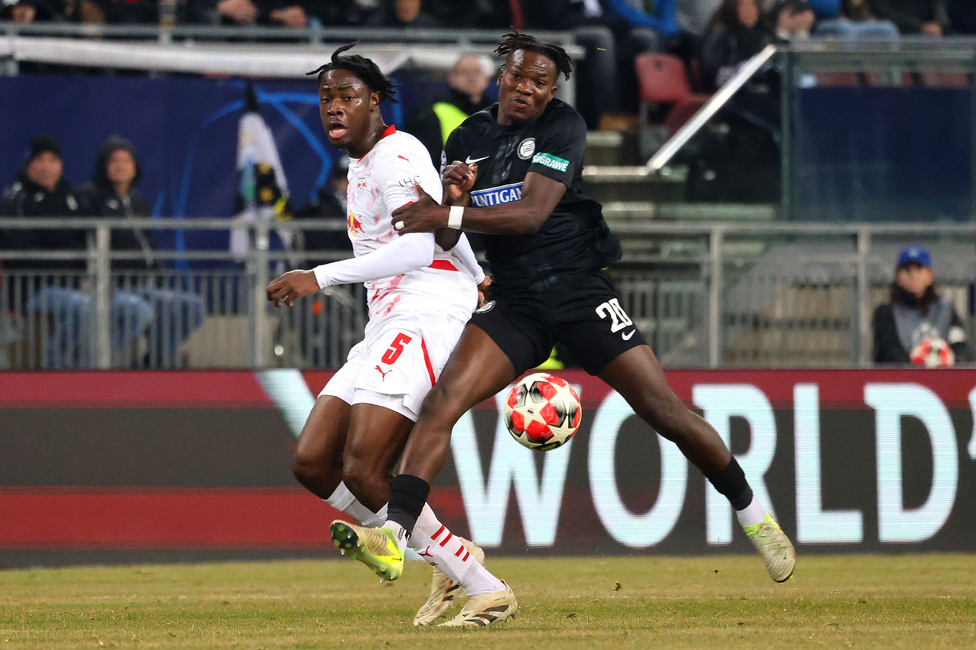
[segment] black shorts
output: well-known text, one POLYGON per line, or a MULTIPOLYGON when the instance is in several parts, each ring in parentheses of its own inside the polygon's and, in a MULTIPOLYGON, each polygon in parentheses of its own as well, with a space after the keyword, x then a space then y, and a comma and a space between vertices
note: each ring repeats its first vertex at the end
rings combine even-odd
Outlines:
POLYGON ((500 293, 474 314, 469 322, 486 332, 508 357, 519 374, 544 362, 550 355, 556 341, 561 341, 589 374, 596 375, 611 361, 627 350, 647 343, 622 307, 610 280, 602 272, 584 278, 566 286, 558 286, 543 292, 500 293))

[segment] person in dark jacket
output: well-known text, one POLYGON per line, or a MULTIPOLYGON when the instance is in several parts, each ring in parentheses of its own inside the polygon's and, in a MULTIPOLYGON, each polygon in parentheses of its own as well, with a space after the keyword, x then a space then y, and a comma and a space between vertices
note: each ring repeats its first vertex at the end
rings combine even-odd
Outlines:
POLYGON ((895 277, 890 289, 890 302, 879 306, 875 311, 873 320, 874 340, 874 359, 876 363, 917 364, 929 367, 950 367, 957 362, 973 360, 966 345, 966 335, 958 315, 951 304, 939 295, 934 278, 930 253, 924 247, 912 246, 901 251, 896 266, 895 277))
MULTIPOLYGON (((7 280, 20 287, 11 292, 29 296, 23 305, 11 305, 15 311, 50 319, 51 333, 44 346, 42 364, 47 370, 90 366, 90 320, 92 298, 88 292, 87 261, 82 258, 77 260, 4 260, 4 269, 40 273, 35 277, 17 274, 7 280)), ((7 188, 0 203, 0 215, 11 217, 77 218, 91 215, 93 208, 85 193, 76 191, 63 176, 63 163, 60 145, 52 135, 39 135, 30 140, 27 158, 14 184, 7 188)), ((7 229, 0 233, 0 250, 55 251, 83 251, 87 249, 87 238, 85 229, 7 229)), ((145 300, 124 292, 117 292, 113 298, 113 352, 118 353, 138 337, 152 319, 152 308, 145 300)))
MULTIPOLYGON (((120 290, 116 295, 128 294, 149 304, 153 313, 150 337, 153 342, 148 360, 150 367, 174 367, 179 346, 203 321, 206 310, 205 300, 198 295, 170 285, 176 280, 155 273, 163 268, 154 254, 156 244, 150 229, 138 227, 112 229, 111 248, 113 252, 136 253, 138 257, 112 260, 111 266, 117 277, 120 290)), ((132 142, 118 136, 110 136, 105 142, 97 157, 91 180, 83 188, 94 216, 127 219, 149 219, 149 204, 137 189, 141 176, 141 166, 132 142)))
POLYGON ((732 76, 739 66, 773 42, 773 35, 762 19, 761 9, 758 0, 724 0, 706 28, 700 61, 702 80, 709 91, 713 91, 722 85, 732 76))
MULTIPOLYGON (((87 215, 87 210, 83 204, 84 198, 63 175, 63 163, 60 145, 53 135, 37 135, 30 140, 25 161, 14 182, 4 190, 0 204, 0 216, 16 218, 51 217, 77 217, 87 215)), ((7 229, 0 231, 0 261, 6 270, 21 270, 36 269, 81 271, 86 268, 86 260, 25 260, 3 259, 2 250, 55 251, 84 251, 87 247, 85 230, 69 229, 7 229)))
POLYGON ((455 64, 448 78, 448 93, 432 105, 418 112, 404 130, 418 138, 429 152, 435 168, 440 169, 442 164, 441 153, 450 133, 471 115, 490 106, 492 102, 485 93, 489 83, 490 62, 481 57, 472 55, 461 57, 455 64))
MULTIPOLYGON (((111 136, 104 144, 98 155, 91 180, 82 187, 95 216, 125 219, 149 217, 149 205, 137 188, 141 175, 141 168, 131 142, 117 136, 111 136)), ((153 251, 155 244, 151 231, 141 228, 127 229, 113 229, 111 235, 111 250, 116 251, 137 251, 143 254, 143 259, 112 260, 112 269, 156 269, 153 251)))

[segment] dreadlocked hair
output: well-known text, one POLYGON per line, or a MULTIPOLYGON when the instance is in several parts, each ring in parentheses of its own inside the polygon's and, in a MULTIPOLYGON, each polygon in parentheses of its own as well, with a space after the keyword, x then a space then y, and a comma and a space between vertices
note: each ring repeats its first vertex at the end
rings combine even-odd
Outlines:
POLYGON ((356 75, 371 91, 380 93, 379 103, 389 100, 394 103, 399 103, 395 96, 396 92, 396 85, 382 73, 376 64, 370 59, 357 55, 339 56, 344 52, 357 45, 358 41, 340 47, 331 55, 331 61, 305 74, 310 75, 317 75, 317 80, 321 80, 322 75, 331 70, 346 70, 356 75))
POLYGON ((568 80, 573 69, 573 64, 571 58, 563 48, 555 43, 541 41, 530 35, 512 31, 504 36, 494 52, 498 56, 507 58, 511 53, 519 50, 541 54, 550 59, 555 65, 557 69, 557 77, 561 72, 568 80))

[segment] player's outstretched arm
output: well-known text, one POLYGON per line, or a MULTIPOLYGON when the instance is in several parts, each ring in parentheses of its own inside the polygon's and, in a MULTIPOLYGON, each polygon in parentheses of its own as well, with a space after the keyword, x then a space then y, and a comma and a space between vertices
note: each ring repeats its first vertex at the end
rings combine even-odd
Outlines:
MULTIPOLYGON (((568 188, 562 183, 536 172, 528 172, 524 181, 520 200, 488 207, 464 209, 460 229, 487 234, 530 234, 536 232, 551 214, 568 188)), ((418 187, 419 200, 392 211, 393 226, 401 233, 432 232, 440 227, 448 226, 451 207, 440 205, 418 187)))
POLYGON ((434 252, 434 238, 432 234, 412 234, 399 237, 378 249, 361 256, 319 266, 312 270, 290 271, 270 283, 267 289, 267 298, 280 308, 282 302, 289 306, 299 298, 334 285, 369 281, 397 275, 432 264, 434 252))

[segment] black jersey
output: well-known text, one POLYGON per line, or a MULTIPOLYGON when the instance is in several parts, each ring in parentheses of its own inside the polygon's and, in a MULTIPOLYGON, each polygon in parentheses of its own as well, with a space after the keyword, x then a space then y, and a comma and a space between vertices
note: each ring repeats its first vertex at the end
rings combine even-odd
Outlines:
POLYGON ((458 160, 478 165, 478 175, 471 192, 471 207, 486 207, 520 200, 523 182, 528 172, 536 172, 563 183, 567 190, 553 211, 536 233, 525 235, 483 235, 487 256, 495 284, 492 289, 500 291, 523 289, 541 291, 595 272, 620 258, 620 245, 603 220, 600 204, 584 195, 582 189, 582 166, 586 143, 586 128, 583 118, 568 104, 554 98, 538 118, 519 125, 503 126, 497 122, 497 104, 471 116, 451 134, 445 146, 446 161, 458 160))

